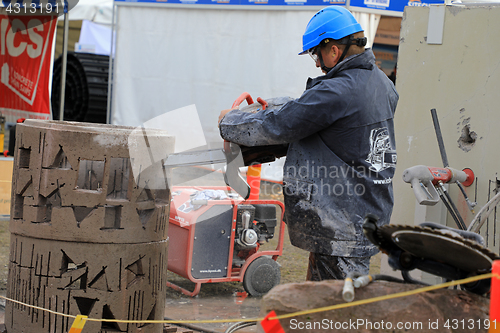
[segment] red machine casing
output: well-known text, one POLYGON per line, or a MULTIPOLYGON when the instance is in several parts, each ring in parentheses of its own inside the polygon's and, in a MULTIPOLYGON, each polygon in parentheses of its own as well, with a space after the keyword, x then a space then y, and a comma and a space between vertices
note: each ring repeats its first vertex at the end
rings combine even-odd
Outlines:
POLYGON ((193 187, 173 186, 172 191, 172 197, 169 221, 169 247, 168 270, 173 272, 195 283, 195 290, 191 292, 170 282, 166 282, 168 286, 190 296, 198 295, 202 283, 209 283, 238 281, 243 282, 243 278, 248 265, 254 260, 264 255, 271 256, 275 260, 282 254, 285 225, 283 221, 284 207, 282 202, 275 200, 245 200, 229 187, 223 186, 213 187, 197 186, 193 187), (249 253, 241 267, 233 266, 233 259, 238 205, 257 205, 260 204, 270 204, 278 206, 281 210, 281 214, 277 214, 279 230, 277 246, 275 250, 259 251, 259 247, 249 253), (200 204, 192 204, 191 195, 202 190, 223 190, 230 198, 221 200, 209 200, 200 204))

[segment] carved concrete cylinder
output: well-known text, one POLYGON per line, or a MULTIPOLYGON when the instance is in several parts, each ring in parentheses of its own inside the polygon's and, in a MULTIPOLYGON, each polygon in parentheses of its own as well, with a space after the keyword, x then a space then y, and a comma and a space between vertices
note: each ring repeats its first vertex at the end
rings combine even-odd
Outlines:
MULTIPOLYGON (((170 196, 166 171, 162 168, 165 158, 174 150, 174 138, 164 131, 120 126, 70 122, 28 120, 16 128, 16 149, 14 163, 10 227, 11 239, 7 297, 35 306, 70 315, 86 315, 90 318, 128 320, 163 320, 165 307, 168 235, 167 234, 170 196)), ((66 333, 74 319, 7 301, 5 319, 7 332, 66 333)), ((87 332, 162 332, 162 324, 140 324, 88 321, 83 329, 87 332)))

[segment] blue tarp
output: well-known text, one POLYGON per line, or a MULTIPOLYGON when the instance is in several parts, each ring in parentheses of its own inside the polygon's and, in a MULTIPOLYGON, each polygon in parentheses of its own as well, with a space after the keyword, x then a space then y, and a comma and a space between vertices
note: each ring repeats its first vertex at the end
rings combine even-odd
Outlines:
POLYGON ((126 2, 130 3, 133 2, 142 3, 146 2, 151 3, 166 4, 199 4, 228 5, 237 5, 276 6, 322 6, 337 5, 346 6, 346 0, 337 0, 339 1, 331 0, 114 0, 120 2, 126 2))
POLYGON ((350 0, 350 9, 355 10, 358 8, 362 8, 367 10, 376 10, 398 12, 403 12, 406 6, 428 6, 431 4, 444 4, 444 0, 387 0, 350 0))

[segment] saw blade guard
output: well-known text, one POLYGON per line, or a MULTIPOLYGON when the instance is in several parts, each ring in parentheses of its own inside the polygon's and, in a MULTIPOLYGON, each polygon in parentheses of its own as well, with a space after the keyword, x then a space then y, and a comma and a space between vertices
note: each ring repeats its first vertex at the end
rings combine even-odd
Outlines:
MULTIPOLYGON (((384 253, 388 255, 388 262, 391 267, 404 273, 416 269, 450 280, 456 280, 479 274, 485 273, 491 270, 492 262, 500 257, 483 246, 483 240, 481 236, 470 232, 428 222, 416 226, 391 224, 378 227, 376 216, 367 215, 363 224, 363 230, 368 239, 384 253)), ((485 294, 489 289, 489 281, 483 280, 478 283, 463 285, 463 289, 479 294, 485 294)))

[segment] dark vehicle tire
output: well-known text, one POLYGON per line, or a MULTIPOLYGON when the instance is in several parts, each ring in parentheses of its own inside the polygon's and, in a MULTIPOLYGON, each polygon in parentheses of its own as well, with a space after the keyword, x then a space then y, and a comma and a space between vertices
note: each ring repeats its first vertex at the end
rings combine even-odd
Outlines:
POLYGON ((271 258, 262 256, 256 259, 251 263, 249 265, 244 275, 243 284, 245 290, 252 296, 262 296, 271 290, 275 286, 279 284, 281 278, 280 265, 271 258))

